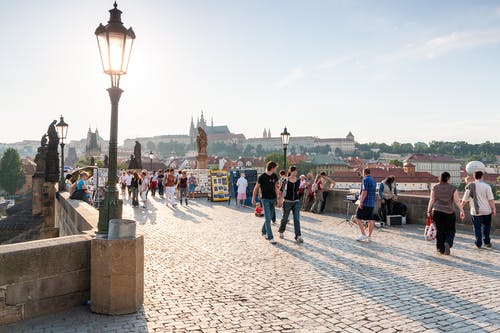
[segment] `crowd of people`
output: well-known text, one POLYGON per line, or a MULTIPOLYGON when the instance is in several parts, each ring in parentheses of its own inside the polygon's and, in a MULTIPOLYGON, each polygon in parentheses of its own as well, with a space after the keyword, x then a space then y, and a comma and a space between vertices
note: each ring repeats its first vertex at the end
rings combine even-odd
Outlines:
MULTIPOLYGON (((174 169, 166 169, 151 172, 146 170, 121 170, 118 182, 122 199, 131 201, 132 207, 139 207, 142 200, 142 208, 148 208, 148 197, 151 192, 151 197, 158 197, 165 200, 166 206, 176 207, 178 203, 188 205, 188 198, 194 199, 195 195, 195 189, 197 185, 197 178, 192 174, 188 176, 186 171, 180 171, 176 174, 174 169)), ((92 194, 87 183, 89 179, 89 173, 82 170, 77 181, 71 184, 71 175, 67 175, 66 180, 66 189, 70 194, 70 198, 81 200, 93 205, 93 201, 92 194)))
POLYGON ((154 198, 157 193, 160 198, 165 199, 166 206, 176 207, 178 202, 183 205, 189 206, 188 198, 194 199, 195 194, 195 190, 197 183, 197 179, 192 173, 188 176, 186 171, 181 170, 176 173, 174 169, 167 169, 150 172, 143 170, 140 172, 130 170, 126 171, 122 171, 121 175, 118 180, 121 188, 122 195, 122 199, 132 200, 132 207, 139 207, 139 196, 143 203, 143 208, 147 208, 147 200, 149 191, 154 198))
MULTIPOLYGON (((298 169, 292 165, 287 171, 282 170, 277 174, 278 164, 270 160, 266 165, 266 171, 260 175, 252 193, 252 204, 255 208, 255 215, 265 217, 260 233, 272 244, 276 243, 271 226, 276 220, 276 209, 283 209, 278 231, 279 235, 283 240, 290 215, 292 215, 296 243, 303 243, 300 225, 300 210, 320 214, 324 212, 328 195, 337 186, 335 181, 322 172, 315 177, 310 173, 298 176, 298 169)), ((477 169, 468 184, 461 200, 455 186, 448 183, 451 175, 447 172, 442 173, 437 184, 432 188, 426 214, 431 218, 436 229, 436 247, 439 254, 449 255, 453 246, 456 226, 455 208, 458 209, 460 220, 465 218, 464 208, 469 203, 471 218, 475 234, 475 247, 491 247, 491 240, 490 236, 492 217, 496 216, 494 197, 490 186, 483 181, 483 172, 477 169)), ((194 198, 197 180, 194 175, 181 170, 177 174, 173 168, 151 172, 146 171, 122 170, 118 180, 123 200, 131 200, 132 207, 138 207, 140 198, 145 209, 148 205, 148 194, 164 199, 167 206, 176 207, 178 203, 188 205, 188 198, 194 198)), ((383 218, 393 214, 394 200, 397 200, 397 190, 394 176, 389 176, 380 183, 377 190, 377 182, 370 176, 370 168, 362 171, 362 178, 359 195, 358 206, 352 220, 359 227, 360 235, 356 240, 362 242, 370 242, 375 225, 374 212, 378 196, 380 203, 379 215, 383 218)), ((73 199, 80 199, 92 204, 92 196, 86 183, 89 178, 88 172, 81 172, 78 180, 71 184, 67 176, 67 189, 73 199)), ((246 199, 248 182, 243 171, 236 183, 236 206, 243 206, 246 199)))

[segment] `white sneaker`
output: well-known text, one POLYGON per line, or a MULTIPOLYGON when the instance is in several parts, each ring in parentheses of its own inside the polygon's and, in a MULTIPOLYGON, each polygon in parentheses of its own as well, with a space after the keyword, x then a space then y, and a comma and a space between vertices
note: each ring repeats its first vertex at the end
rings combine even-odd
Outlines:
POLYGON ((284 233, 282 232, 279 233, 279 238, 282 239, 286 238, 284 237, 284 233))
POLYGON ((371 242, 371 237, 367 237, 366 240, 367 242, 371 242))
POLYGON ((368 237, 364 235, 361 235, 355 240, 361 242, 367 240, 368 237))
POLYGON ((299 236, 296 238, 296 242, 299 243, 303 243, 304 241, 302 237, 303 236, 299 236))
POLYGON ((273 238, 274 239, 270 239, 269 242, 271 244, 276 244, 277 243, 275 239, 273 238))

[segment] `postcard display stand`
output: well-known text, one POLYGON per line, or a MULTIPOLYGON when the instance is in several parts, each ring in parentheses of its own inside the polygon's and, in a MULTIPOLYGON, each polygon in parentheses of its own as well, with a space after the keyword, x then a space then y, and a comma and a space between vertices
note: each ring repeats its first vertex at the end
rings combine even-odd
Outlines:
POLYGON ((229 187, 229 183, 228 172, 224 170, 210 170, 210 176, 211 190, 210 197, 211 201, 228 201, 230 198, 229 187))

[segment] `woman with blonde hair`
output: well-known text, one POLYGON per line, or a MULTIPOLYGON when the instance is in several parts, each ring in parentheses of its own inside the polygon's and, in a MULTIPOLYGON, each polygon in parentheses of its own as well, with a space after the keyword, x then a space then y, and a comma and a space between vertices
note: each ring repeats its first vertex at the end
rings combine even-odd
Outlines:
POLYGON ((79 176, 79 177, 78 181, 73 184, 70 193, 71 191, 71 199, 83 200, 91 205, 93 204, 91 194, 88 189, 86 185, 86 180, 88 180, 89 176, 88 172, 82 171, 79 176))

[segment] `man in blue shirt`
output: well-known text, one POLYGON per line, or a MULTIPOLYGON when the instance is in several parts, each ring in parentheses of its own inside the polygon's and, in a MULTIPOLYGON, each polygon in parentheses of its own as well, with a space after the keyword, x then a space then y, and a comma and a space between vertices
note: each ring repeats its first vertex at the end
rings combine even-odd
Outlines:
POLYGON ((363 180, 361 185, 359 202, 360 202, 356 212, 356 215, 353 219, 358 225, 362 234, 355 240, 360 241, 364 241, 371 242, 371 235, 375 226, 373 218, 373 213, 375 205, 376 187, 376 181, 371 177, 370 173, 370 169, 367 168, 363 170, 363 180), (366 231, 362 221, 367 219, 368 223, 368 235, 366 235, 366 231))

